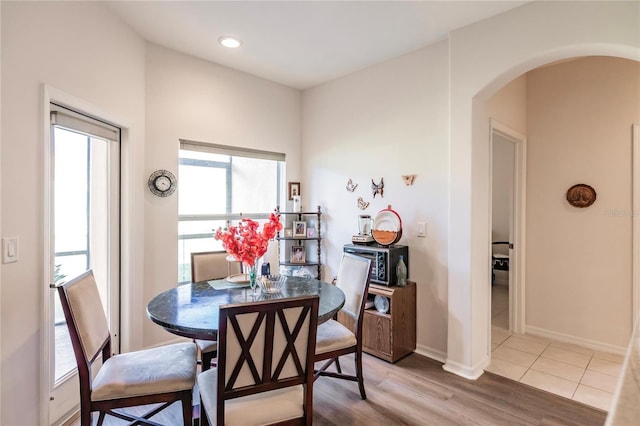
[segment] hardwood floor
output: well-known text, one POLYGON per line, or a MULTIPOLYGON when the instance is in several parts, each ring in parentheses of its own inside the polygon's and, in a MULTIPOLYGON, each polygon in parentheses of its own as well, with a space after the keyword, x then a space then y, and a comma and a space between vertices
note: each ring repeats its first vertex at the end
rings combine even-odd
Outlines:
MULTIPOLYGON (((467 380, 443 370, 441 363, 413 353, 394 365, 365 354, 364 365, 367 401, 360 400, 357 383, 322 377, 314 384, 314 424, 319 426, 330 425, 491 425, 568 425, 583 426, 604 424, 606 412, 525 385, 487 372, 476 381, 467 380)), ((174 404, 170 412, 157 415, 154 420, 166 425, 181 424, 179 405, 174 404)), ((353 372, 353 357, 341 357, 341 364, 344 371, 353 372)), ((106 425, 116 425, 125 424, 110 417, 106 425)), ((71 422, 75 426, 80 424, 71 422)))

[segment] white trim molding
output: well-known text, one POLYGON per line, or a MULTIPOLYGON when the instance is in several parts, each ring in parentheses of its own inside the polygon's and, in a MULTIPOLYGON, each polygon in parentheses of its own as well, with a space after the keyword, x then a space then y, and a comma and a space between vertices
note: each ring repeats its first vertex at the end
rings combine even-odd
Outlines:
POLYGON ((632 150, 633 154, 632 163, 632 317, 633 321, 632 326, 636 323, 640 312, 640 124, 632 124, 632 150))

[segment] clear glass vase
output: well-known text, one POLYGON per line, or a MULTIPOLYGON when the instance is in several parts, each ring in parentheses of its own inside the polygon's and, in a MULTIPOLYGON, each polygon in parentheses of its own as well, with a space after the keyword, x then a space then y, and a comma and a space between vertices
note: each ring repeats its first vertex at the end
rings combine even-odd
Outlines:
POLYGON ((251 264, 248 268, 248 274, 250 286, 253 292, 255 293, 257 286, 257 269, 258 261, 256 260, 252 266, 251 264))

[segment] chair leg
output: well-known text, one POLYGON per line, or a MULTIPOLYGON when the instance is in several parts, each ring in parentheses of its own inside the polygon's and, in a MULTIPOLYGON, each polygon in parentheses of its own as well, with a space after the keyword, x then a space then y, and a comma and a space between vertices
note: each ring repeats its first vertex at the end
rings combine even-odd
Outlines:
POLYGON ((362 363, 362 351, 357 351, 355 355, 355 361, 356 375, 359 387, 361 398, 366 401, 366 394, 364 386, 363 372, 362 363))
POLYGON ((341 367, 339 361, 339 357, 336 357, 335 359, 336 369, 338 373, 342 373, 341 367))
POLYGON ((201 371, 203 372, 211 368, 211 364, 213 360, 217 355, 217 352, 213 351, 215 352, 210 352, 202 353, 201 359, 202 361, 201 371))
POLYGON ((182 398, 183 422, 184 426, 193 426, 193 406, 192 402, 193 400, 191 392, 187 392, 182 398))
POLYGON ((200 404, 199 425, 202 426, 209 426, 209 423, 206 411, 205 410, 202 400, 202 398, 200 398, 200 404))

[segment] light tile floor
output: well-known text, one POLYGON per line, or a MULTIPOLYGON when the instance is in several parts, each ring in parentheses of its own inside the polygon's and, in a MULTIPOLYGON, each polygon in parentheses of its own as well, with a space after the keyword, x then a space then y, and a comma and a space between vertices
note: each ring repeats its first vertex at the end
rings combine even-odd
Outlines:
POLYGON ((608 411, 609 409, 624 359, 623 355, 600 352, 579 346, 530 335, 515 334, 507 330, 508 324, 508 289, 502 289, 496 284, 497 291, 493 290, 492 335, 492 360, 490 366, 485 370, 534 387, 608 411), (507 318, 505 327, 505 300, 507 304, 506 312, 507 318))

